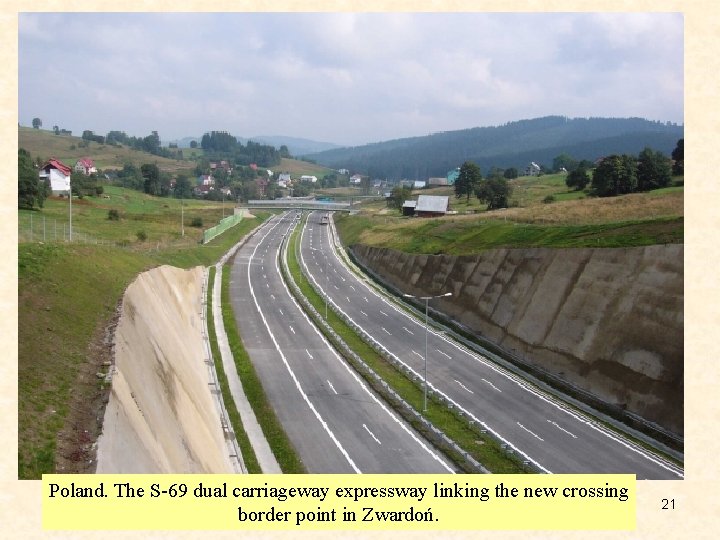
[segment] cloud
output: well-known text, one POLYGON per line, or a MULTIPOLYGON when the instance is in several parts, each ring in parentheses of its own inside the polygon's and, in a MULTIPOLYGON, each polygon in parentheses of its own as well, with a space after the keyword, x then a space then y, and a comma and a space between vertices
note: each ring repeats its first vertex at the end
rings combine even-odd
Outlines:
POLYGON ((20 15, 19 71, 21 124, 39 115, 46 125, 56 124, 79 133, 86 128, 101 133, 117 128, 139 137, 157 129, 165 140, 222 128, 243 137, 274 133, 353 144, 554 114, 573 116, 642 116, 660 120, 683 121, 683 15, 670 13, 538 13, 534 14, 494 13, 230 13, 186 14, 24 13, 20 15), (63 40, 51 40, 47 28, 63 28, 63 40))

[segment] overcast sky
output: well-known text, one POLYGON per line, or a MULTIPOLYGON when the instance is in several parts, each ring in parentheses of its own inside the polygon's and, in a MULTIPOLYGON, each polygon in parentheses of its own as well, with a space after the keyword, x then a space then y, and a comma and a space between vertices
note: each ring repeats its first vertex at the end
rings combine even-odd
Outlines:
POLYGON ((683 14, 654 13, 578 14, 539 13, 535 14, 268 14, 136 14, 22 13, 19 17, 19 122, 29 126, 39 116, 45 130, 57 125, 79 136, 85 128, 104 136, 110 129, 141 137, 158 130, 163 142, 222 129, 236 136, 285 135, 347 145, 354 145, 551 115, 575 117, 635 117, 683 123, 683 14))

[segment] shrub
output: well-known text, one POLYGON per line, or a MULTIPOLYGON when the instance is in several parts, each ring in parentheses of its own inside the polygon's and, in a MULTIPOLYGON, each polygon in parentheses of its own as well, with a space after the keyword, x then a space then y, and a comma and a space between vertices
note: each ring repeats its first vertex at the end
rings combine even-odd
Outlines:
POLYGON ((548 195, 541 201, 546 204, 547 204, 555 202, 555 197, 552 195, 548 195))
POLYGON ((203 226, 203 222, 202 218, 198 217, 196 217, 191 220, 191 226, 193 227, 197 227, 199 228, 203 226))
POLYGON ((136 232, 136 234, 138 241, 142 242, 146 240, 147 240, 147 235, 145 231, 143 230, 141 230, 136 232))
POLYGON ((108 212, 108 220, 119 221, 120 219, 120 215, 118 210, 116 209, 110 209, 108 212))

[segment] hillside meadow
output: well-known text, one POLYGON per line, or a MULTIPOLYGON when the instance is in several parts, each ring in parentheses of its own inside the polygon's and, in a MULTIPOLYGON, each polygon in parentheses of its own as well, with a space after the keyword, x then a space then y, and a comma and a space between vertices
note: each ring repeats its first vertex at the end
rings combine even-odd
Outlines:
POLYGON ((590 197, 588 193, 568 190, 564 182, 564 175, 547 175, 539 177, 522 177, 508 182, 512 187, 511 208, 489 211, 476 197, 456 199, 452 187, 440 187, 413 191, 412 199, 422 194, 449 196, 449 209, 457 213, 438 218, 427 219, 401 216, 398 210, 388 208, 383 200, 364 204, 357 216, 337 216, 338 228, 344 243, 349 246, 358 243, 415 253, 467 255, 494 248, 553 247, 624 247, 668 243, 682 243, 684 238, 684 192, 681 179, 676 179, 675 186, 654 191, 607 198, 590 197), (542 202, 548 197, 553 197, 553 202, 542 202))
POLYGON ((104 378, 97 376, 107 372, 111 354, 110 336, 118 305, 126 288, 140 272, 164 264, 185 268, 213 264, 235 243, 270 214, 264 213, 247 219, 206 245, 199 244, 203 229, 214 225, 222 216, 221 204, 198 201, 185 201, 185 236, 181 236, 179 200, 153 198, 130 190, 110 186, 105 189, 111 199, 99 197, 73 200, 73 226, 75 242, 40 240, 38 224, 45 220, 46 226, 54 220, 67 220, 68 199, 47 200, 43 210, 19 213, 20 241, 18 248, 18 478, 39 478, 43 473, 62 472, 67 463, 76 463, 90 455, 89 446, 99 433, 101 418, 93 416, 101 414, 106 396, 104 378), (31 213, 35 227, 34 241, 24 241, 22 231, 31 213), (121 220, 108 220, 109 208, 117 209, 121 220), (200 218, 204 224, 202 228, 189 226, 193 218, 200 218), (138 230, 145 231, 145 239, 138 238, 138 230))
POLYGON ((195 161, 178 160, 165 158, 123 146, 106 145, 84 140, 77 136, 55 135, 52 131, 23 127, 18 128, 18 147, 27 150, 33 158, 39 157, 43 161, 51 157, 55 157, 69 166, 73 166, 77 160, 83 157, 90 157, 99 169, 122 169, 127 162, 139 167, 146 163, 155 164, 163 171, 171 173, 183 172, 190 175, 196 166, 195 161))

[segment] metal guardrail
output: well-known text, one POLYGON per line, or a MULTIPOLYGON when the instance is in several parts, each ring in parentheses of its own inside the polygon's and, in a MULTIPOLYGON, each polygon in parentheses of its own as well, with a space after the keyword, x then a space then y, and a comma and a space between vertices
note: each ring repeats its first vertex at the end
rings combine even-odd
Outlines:
POLYGON ((207 299, 209 279, 209 272, 208 268, 204 268, 203 274, 202 293, 202 305, 201 318, 203 323, 202 328, 202 335, 205 347, 205 353, 206 357, 204 361, 208 369, 209 379, 209 384, 214 401, 219 414, 221 426, 228 450, 228 454, 231 462, 236 472, 247 474, 247 469, 245 464, 224 403, 213 359, 209 338, 207 323, 207 299))

